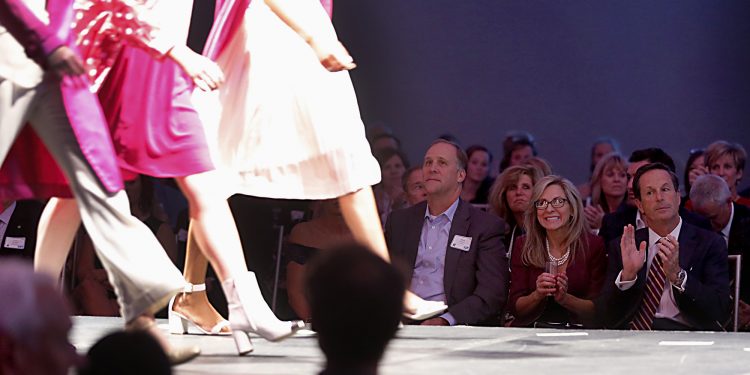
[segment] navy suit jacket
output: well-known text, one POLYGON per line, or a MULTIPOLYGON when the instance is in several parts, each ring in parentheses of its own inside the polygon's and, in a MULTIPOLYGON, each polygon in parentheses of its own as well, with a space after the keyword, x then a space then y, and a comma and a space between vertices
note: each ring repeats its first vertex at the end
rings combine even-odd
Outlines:
MULTIPOLYGON (((713 232, 695 226, 683 220, 679 238, 679 261, 681 268, 687 271, 688 277, 684 292, 673 290, 677 306, 681 314, 692 327, 701 330, 722 330, 722 325, 728 318, 730 309, 727 255, 726 243, 721 236, 713 232)), ((597 308, 606 328, 626 329, 639 308, 645 290, 647 267, 643 267, 638 273, 636 284, 623 292, 615 285, 615 281, 622 268, 620 242, 619 238, 608 243, 608 252, 609 264, 602 295, 597 302, 597 308)), ((635 231, 636 245, 648 240, 648 228, 635 231)))
MULTIPOLYGON (((734 215, 730 229, 728 250, 729 254, 737 254, 742 255, 741 279, 740 292, 740 299, 750 304, 750 208, 739 204, 733 203, 734 207, 734 215)), ((733 268, 729 278, 734 279, 733 268)))
MULTIPOLYGON (((509 283, 509 271, 503 239, 504 221, 498 217, 482 211, 460 199, 451 225, 445 257, 444 284, 448 308, 458 324, 478 324, 497 316, 506 303, 509 283), (469 251, 462 251, 449 246, 456 235, 472 238, 469 251)), ((423 202, 414 206, 394 211, 390 214, 386 223, 385 236, 393 262, 405 264, 405 274, 407 285, 411 282, 412 275, 416 261, 427 203, 423 202)))

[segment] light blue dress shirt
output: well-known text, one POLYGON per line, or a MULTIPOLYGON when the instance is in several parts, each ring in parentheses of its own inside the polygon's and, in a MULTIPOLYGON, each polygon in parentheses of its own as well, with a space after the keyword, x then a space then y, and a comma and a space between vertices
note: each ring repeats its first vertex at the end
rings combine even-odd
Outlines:
MULTIPOLYGON (((428 206, 425 213, 415 265, 411 282, 411 291, 425 300, 442 301, 447 303, 443 279, 444 279, 445 259, 450 231, 454 215, 458 205, 459 198, 444 212, 435 216, 431 215, 428 206)), ((440 316, 446 320, 452 325, 456 324, 455 318, 448 312, 440 316)))

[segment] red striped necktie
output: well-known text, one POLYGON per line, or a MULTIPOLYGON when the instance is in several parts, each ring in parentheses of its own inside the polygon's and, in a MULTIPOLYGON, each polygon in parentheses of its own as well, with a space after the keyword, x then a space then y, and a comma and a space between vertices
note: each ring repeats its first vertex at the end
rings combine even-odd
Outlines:
POLYGON ((654 316, 658 308, 665 286, 666 276, 661 259, 657 253, 653 260, 647 276, 646 285, 641 305, 633 320, 630 322, 629 327, 632 330, 651 330, 653 324, 654 316))

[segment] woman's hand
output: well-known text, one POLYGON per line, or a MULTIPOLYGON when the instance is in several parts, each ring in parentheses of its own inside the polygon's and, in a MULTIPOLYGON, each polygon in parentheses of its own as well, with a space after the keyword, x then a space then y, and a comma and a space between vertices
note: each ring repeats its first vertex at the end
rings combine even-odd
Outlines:
POLYGON ((568 279, 566 274, 563 273, 556 275, 556 285, 557 287, 554 296, 555 301, 560 304, 567 298, 568 284, 568 279))
POLYGON ((319 40, 314 38, 309 40, 309 44, 316 54, 320 62, 328 71, 335 72, 343 70, 350 70, 355 68, 356 66, 352 58, 344 46, 337 40, 319 40))
POLYGON ((224 81, 224 75, 218 65, 209 59, 201 55, 196 53, 187 47, 182 45, 173 47, 167 55, 172 58, 191 79, 197 87, 204 91, 210 91, 218 88, 224 81))
POLYGON ((535 292, 542 296, 550 296, 555 294, 556 290, 556 280, 555 276, 549 273, 542 273, 537 277, 536 284, 536 288, 535 292))
POLYGON ((602 224, 602 220, 605 213, 603 209, 602 209, 600 205, 589 205, 584 208, 584 214, 592 230, 593 229, 600 229, 602 224))

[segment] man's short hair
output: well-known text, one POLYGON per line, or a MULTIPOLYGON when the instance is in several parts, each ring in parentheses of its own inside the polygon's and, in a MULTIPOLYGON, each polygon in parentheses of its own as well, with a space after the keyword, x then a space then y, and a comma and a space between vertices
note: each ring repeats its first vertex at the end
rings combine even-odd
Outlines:
POLYGON ((740 144, 727 142, 727 141, 720 140, 712 143, 706 148, 704 156, 705 164, 708 167, 720 158, 726 155, 731 156, 738 171, 744 171, 745 163, 747 158, 747 154, 744 148, 740 144))
POLYGON ((690 191, 690 199, 694 205, 701 205, 709 203, 720 204, 724 204, 731 200, 732 194, 725 180, 717 175, 710 174, 706 174, 698 177, 694 182, 690 191))
POLYGON ((394 267, 362 245, 351 244, 323 251, 311 261, 307 274, 307 292, 310 305, 313 327, 318 333, 319 344, 329 363, 347 366, 356 366, 364 364, 376 364, 382 356, 388 343, 397 330, 403 309, 403 298, 405 291, 405 282, 403 276, 394 267))
POLYGON ((456 143, 442 138, 438 138, 431 143, 430 148, 435 145, 440 143, 447 144, 453 146, 456 150, 456 155, 458 163, 458 169, 466 171, 467 166, 468 162, 468 158, 465 151, 456 143))
POLYGON ((643 166, 638 169, 634 177, 633 184, 633 190, 635 198, 641 200, 641 190, 639 185, 641 177, 646 173, 653 170, 663 170, 669 174, 671 178, 673 186, 676 192, 678 191, 679 183, 677 175, 666 165, 662 163, 651 163, 643 166))
POLYGON ((632 152, 628 161, 632 163, 644 161, 648 161, 650 163, 660 163, 668 167, 669 170, 674 173, 676 171, 676 167, 673 159, 663 150, 659 148, 648 148, 636 150, 632 152))

